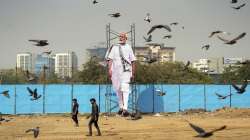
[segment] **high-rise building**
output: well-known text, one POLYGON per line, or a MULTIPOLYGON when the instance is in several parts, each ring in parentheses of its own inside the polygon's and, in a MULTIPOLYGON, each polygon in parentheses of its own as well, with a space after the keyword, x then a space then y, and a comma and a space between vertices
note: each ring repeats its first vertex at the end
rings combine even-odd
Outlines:
POLYGON ((230 67, 228 66, 236 68, 240 67, 242 62, 245 61, 244 58, 240 57, 233 57, 235 58, 229 57, 223 57, 222 60, 223 58, 223 63, 225 67, 230 67))
POLYGON ((47 76, 48 76, 53 73, 54 73, 55 69, 55 62, 54 58, 49 55, 42 54, 38 54, 36 57, 35 65, 35 69, 34 71, 37 76, 41 76, 40 75, 43 71, 44 65, 45 67, 45 71, 47 76))
MULTIPOLYGON (((141 62, 147 62, 151 60, 154 60, 154 62, 174 62, 175 60, 175 48, 173 47, 165 47, 164 44, 153 43, 149 43, 144 46, 136 46, 135 49, 135 55, 138 61, 141 62)), ((95 57, 100 61, 104 61, 104 59, 106 52, 107 48, 105 47, 98 47, 100 48, 88 49, 86 50, 88 51, 90 58, 95 57)))
POLYGON ((208 72, 210 74, 219 74, 223 73, 225 67, 238 68, 242 65, 240 64, 245 60, 242 58, 232 58, 226 57, 228 58, 222 57, 214 57, 212 58, 204 59, 200 59, 197 61, 192 63, 193 68, 195 68, 200 71, 203 72, 208 72))
POLYGON ((33 66, 33 58, 31 53, 27 52, 23 53, 18 53, 17 56, 16 64, 17 68, 18 68, 24 71, 29 70, 27 71, 32 71, 33 69, 32 70, 33 66))
POLYGON ((211 57, 213 58, 209 58, 208 62, 209 74, 219 74, 223 73, 224 69, 223 60, 223 58, 219 57, 211 57))
POLYGON ((207 59, 200 59, 196 62, 193 62, 192 65, 192 67, 196 69, 201 72, 208 72, 209 69, 208 64, 209 60, 207 59))
POLYGON ((99 48, 87 49, 90 59, 92 57, 96 57, 98 60, 103 61, 104 61, 104 59, 106 52, 107 48, 106 47, 100 48, 102 47, 99 48))
POLYGON ((136 47, 135 50, 135 54, 137 58, 140 62, 146 62, 152 60, 154 60, 154 62, 174 62, 175 60, 175 48, 173 47, 165 47, 164 44, 153 43, 149 43, 142 47, 136 47))
POLYGON ((63 78, 72 77, 72 76, 75 70, 76 72, 77 70, 77 57, 75 53, 75 52, 70 51, 66 53, 59 53, 55 54, 55 72, 59 77, 63 78))

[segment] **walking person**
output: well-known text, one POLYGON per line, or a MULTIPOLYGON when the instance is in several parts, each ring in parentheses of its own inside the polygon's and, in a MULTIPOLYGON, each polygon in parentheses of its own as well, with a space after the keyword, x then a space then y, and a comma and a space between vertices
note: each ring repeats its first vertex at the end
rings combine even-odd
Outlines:
POLYGON ((75 126, 78 127, 79 127, 78 120, 78 115, 77 117, 78 113, 79 104, 77 103, 77 99, 74 98, 72 101, 73 101, 72 110, 72 118, 75 123, 75 126))
POLYGON ((97 133, 97 136, 101 136, 101 133, 98 125, 99 111, 98 105, 96 104, 96 100, 93 98, 90 99, 90 100, 92 107, 92 111, 90 115, 86 117, 88 118, 86 119, 91 118, 88 125, 89 130, 89 134, 85 136, 92 136, 92 124, 94 123, 95 128, 96 127, 98 135, 97 133))

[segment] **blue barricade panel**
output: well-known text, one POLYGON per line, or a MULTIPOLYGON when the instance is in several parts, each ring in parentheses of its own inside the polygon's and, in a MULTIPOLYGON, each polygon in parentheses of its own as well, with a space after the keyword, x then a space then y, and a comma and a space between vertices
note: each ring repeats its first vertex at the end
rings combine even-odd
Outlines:
POLYGON ((163 99, 163 102, 164 108, 163 112, 178 112, 179 110, 179 85, 163 85, 163 90, 166 94, 165 96, 159 97, 163 99))
POLYGON ((0 98, 0 112, 3 114, 14 114, 14 102, 15 98, 14 95, 15 89, 14 87, 16 86, 12 85, 0 85, 0 92, 2 93, 3 91, 7 91, 7 90, 9 91, 9 95, 10 97, 8 98, 4 96, 1 93, 0 98))
POLYGON ((111 100, 112 100, 110 104, 112 111, 113 112, 118 112, 119 108, 118 102, 118 98, 115 91, 114 90, 113 86, 111 86, 111 93, 107 93, 105 91, 105 96, 108 94, 111 96, 111 100))
POLYGON ((164 104, 163 100, 164 96, 159 96, 159 91, 164 91, 162 92, 166 91, 163 89, 163 85, 161 84, 155 84, 154 86, 153 97, 154 101, 153 102, 153 112, 164 112, 165 109, 163 108, 165 107, 164 104))
POLYGON ((182 111, 186 109, 199 108, 203 108, 204 110, 204 85, 181 85, 180 88, 181 97, 180 102, 181 100, 180 104, 181 108, 182 111))
POLYGON ((43 89, 43 85, 17 85, 16 88, 16 93, 17 91, 16 98, 16 108, 17 114, 21 114, 38 113, 42 113, 43 111, 43 89), (38 95, 42 95, 38 100, 31 100, 32 96, 30 96, 30 94, 27 89, 28 86, 33 92, 36 88, 37 89, 37 93, 38 95))
MULTIPOLYGON (((232 87, 231 88, 232 94, 234 94, 232 97, 232 107, 245 108, 250 108, 250 89, 249 84, 246 88, 246 90, 243 94, 239 94, 235 92, 237 91, 232 87)), ((240 87, 242 86, 240 85, 236 85, 240 87)))
MULTIPOLYGON (((106 105, 110 102, 107 102, 106 97, 106 96, 110 96, 111 100, 112 100, 109 105, 110 105, 112 109, 111 112, 117 112, 119 109, 118 103, 118 99, 114 90, 113 89, 113 88, 111 84, 111 93, 107 93, 107 87, 109 86, 105 85, 101 85, 100 88, 100 112, 104 112, 106 111, 105 109, 106 105)), ((108 113, 108 110, 107 111, 108 113)))
POLYGON ((98 106, 99 102, 99 85, 74 85, 73 91, 74 91, 73 97, 76 98, 77 98, 79 106, 79 112, 84 113, 91 113, 91 107, 90 100, 91 98, 95 98, 98 106))
POLYGON ((155 89, 154 90, 154 85, 139 85, 138 90, 138 107, 140 111, 145 113, 149 113, 153 112, 153 93, 155 89))
POLYGON ((46 85, 45 96, 45 112, 48 113, 60 113, 71 112, 71 95, 72 85, 46 85))
MULTIPOLYGON (((231 102, 232 107, 245 108, 250 108, 250 87, 248 86, 245 93, 241 94, 237 94, 235 89, 230 85, 206 85, 204 90, 204 85, 172 85, 150 84, 148 85, 137 85, 137 99, 138 109, 142 112, 146 113, 159 112, 175 112, 179 111, 179 104, 181 110, 190 109, 204 108, 204 92, 206 93, 206 109, 210 111, 226 106, 230 106, 230 97, 223 100, 218 99, 215 93, 226 95, 230 94, 230 86, 232 95, 231 102), (157 90, 162 90, 167 94, 163 96, 158 96, 157 90), (180 94, 180 104, 179 101, 179 92, 180 94)), ((112 100, 111 104, 112 112, 117 112, 119 108, 118 105, 118 99, 111 85, 111 93, 106 93, 107 85, 73 85, 57 84, 45 85, 45 92, 43 86, 44 85, 26 84, 22 85, 16 85, 16 114, 44 113, 43 112, 43 92, 45 95, 45 113, 67 113, 71 112, 72 97, 77 98, 80 105, 79 109, 81 113, 89 113, 91 110, 91 106, 89 100, 91 98, 95 98, 100 109, 100 112, 106 112, 105 108, 108 102, 105 99, 106 95, 110 95, 112 100), (30 87, 33 91, 36 87, 39 95, 42 95, 40 99, 32 101, 28 91, 26 87, 30 87)), ((0 91, 9 90, 10 98, 7 98, 2 95, 0 97, 0 111, 4 114, 14 114, 15 100, 14 96, 15 90, 15 85, 0 85, 0 91)), ((130 95, 129 106, 131 108, 131 93, 130 95)))
POLYGON ((213 110, 227 106, 229 107, 230 105, 230 97, 228 97, 225 99, 219 99, 217 95, 214 93, 217 93, 221 95, 225 96, 230 94, 230 85, 206 85, 206 100, 207 110, 211 111, 215 111, 213 110))

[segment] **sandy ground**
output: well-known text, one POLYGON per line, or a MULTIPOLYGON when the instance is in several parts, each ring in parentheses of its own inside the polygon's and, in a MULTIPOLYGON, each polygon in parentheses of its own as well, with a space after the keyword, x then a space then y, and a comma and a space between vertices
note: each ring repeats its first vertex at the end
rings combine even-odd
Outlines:
POLYGON ((221 109, 214 112, 201 112, 195 113, 191 112, 187 113, 172 113, 164 114, 160 117, 156 117, 151 114, 143 115, 143 118, 139 120, 129 120, 125 118, 117 116, 109 117, 101 116, 99 122, 100 127, 102 132, 102 136, 96 136, 96 129, 93 127, 94 136, 90 137, 85 136, 88 132, 87 126, 88 122, 85 118, 85 116, 80 116, 80 127, 74 127, 73 123, 69 115, 65 115, 21 116, 2 116, 5 118, 14 118, 8 122, 1 122, 0 127, 0 140, 27 140, 34 139, 32 133, 24 133, 26 129, 40 126, 40 135, 35 139, 46 140, 81 140, 85 139, 96 140, 148 140, 154 139, 159 140, 178 140, 201 139, 194 137, 197 133, 191 129, 185 119, 207 130, 211 130, 224 125, 228 126, 225 130, 217 132, 212 136, 205 139, 232 140, 250 140, 250 109, 236 109, 224 108, 226 109, 221 109))

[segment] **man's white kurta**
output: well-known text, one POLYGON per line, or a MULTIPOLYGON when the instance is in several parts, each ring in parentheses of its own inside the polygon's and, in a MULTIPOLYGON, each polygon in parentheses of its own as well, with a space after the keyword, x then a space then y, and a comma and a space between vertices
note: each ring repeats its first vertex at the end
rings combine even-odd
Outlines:
POLYGON ((115 45, 111 48, 110 52, 108 49, 106 56, 107 61, 108 60, 112 60, 112 65, 111 69, 112 73, 112 84, 115 91, 119 99, 119 104, 120 108, 127 109, 128 96, 129 92, 129 85, 130 79, 132 75, 132 61, 135 61, 136 59, 134 55, 133 51, 130 45, 126 44, 125 45, 121 45, 119 43, 119 45, 115 45), (131 65, 126 65, 126 69, 128 69, 131 71, 128 71, 124 72, 123 67, 123 66, 120 55, 119 46, 120 45, 120 47, 124 57, 131 65))

